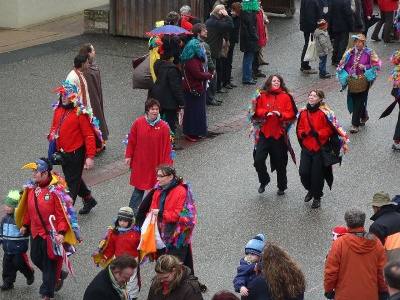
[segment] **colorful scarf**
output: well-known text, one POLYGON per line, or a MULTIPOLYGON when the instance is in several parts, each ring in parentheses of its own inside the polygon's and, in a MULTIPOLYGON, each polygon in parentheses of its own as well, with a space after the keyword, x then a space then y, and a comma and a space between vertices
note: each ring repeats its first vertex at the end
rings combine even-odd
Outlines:
MULTIPOLYGON (((357 52, 361 55, 362 53, 366 53, 370 56, 371 64, 371 68, 374 68, 377 75, 381 70, 382 62, 379 58, 375 52, 366 46, 362 49, 362 50, 357 52)), ((345 65, 347 64, 349 60, 352 55, 356 56, 357 55, 356 51, 356 47, 353 47, 345 52, 342 59, 339 64, 337 68, 337 72, 339 72, 344 69, 345 65)), ((358 61, 359 59, 361 57, 358 57, 358 61)), ((356 62, 356 57, 355 59, 355 64, 356 62)))
POLYGON ((187 44, 184 48, 181 55, 181 60, 182 64, 191 59, 194 57, 202 58, 205 63, 205 67, 207 68, 207 57, 203 41, 197 38, 192 38, 187 44))
POLYGON ((390 73, 390 77, 389 79, 392 83, 392 88, 400 88, 400 51, 394 51, 390 59, 395 66, 390 73))
POLYGON ((110 265, 108 268, 109 275, 112 283, 113 288, 117 291, 119 295, 121 300, 131 300, 131 298, 127 290, 126 284, 125 284, 122 286, 121 287, 115 278, 114 275, 111 270, 110 265))

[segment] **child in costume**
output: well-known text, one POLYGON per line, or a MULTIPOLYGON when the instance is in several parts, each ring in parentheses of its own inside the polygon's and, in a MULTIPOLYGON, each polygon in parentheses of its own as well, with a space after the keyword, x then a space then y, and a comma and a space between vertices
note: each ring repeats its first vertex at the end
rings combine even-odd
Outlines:
POLYGON ((248 296, 248 289, 247 287, 250 281, 252 280, 261 273, 261 264, 260 259, 262 250, 264 246, 264 234, 259 234, 248 242, 245 248, 245 254, 246 256, 241 259, 239 267, 237 269, 237 274, 233 281, 235 291, 239 293, 244 297, 248 296))
POLYGON ((326 66, 327 58, 328 54, 332 52, 333 48, 331 44, 330 37, 327 30, 328 26, 328 24, 324 19, 320 19, 317 23, 318 28, 315 30, 314 35, 318 47, 319 65, 319 77, 323 79, 327 79, 332 77, 333 76, 326 71, 326 66))
MULTIPOLYGON (((391 60, 392 62, 395 66, 391 72, 390 81, 391 79, 392 84, 392 88, 391 95, 395 98, 394 101, 398 103, 400 109, 399 95, 400 89, 399 91, 400 85, 400 51, 396 51, 391 55, 391 60)), ((393 142, 392 149, 395 150, 400 150, 400 111, 399 111, 397 123, 395 128, 395 132, 393 138, 393 142)))
MULTIPOLYGON (((128 254, 132 256, 138 261, 139 255, 139 251, 137 250, 140 240, 140 234, 137 227, 133 226, 134 220, 134 212, 129 206, 120 208, 115 222, 114 227, 109 227, 105 237, 100 244, 98 249, 93 252, 92 256, 95 262, 106 268, 113 258, 121 255, 122 254, 128 254)), ((136 273, 132 276, 127 284, 127 290, 132 300, 138 299, 140 288, 140 279, 139 266, 136 273)))
POLYGON ((3 246, 4 253, 3 260, 3 271, 2 273, 3 283, 0 287, 1 290, 5 291, 13 288, 17 273, 18 270, 26 277, 28 285, 32 285, 34 281, 34 271, 29 262, 27 253, 29 242, 29 235, 22 235, 15 223, 14 213, 20 199, 21 195, 18 190, 10 190, 5 200, 6 210, 6 215, 2 218, 0 228, 0 242, 3 246))

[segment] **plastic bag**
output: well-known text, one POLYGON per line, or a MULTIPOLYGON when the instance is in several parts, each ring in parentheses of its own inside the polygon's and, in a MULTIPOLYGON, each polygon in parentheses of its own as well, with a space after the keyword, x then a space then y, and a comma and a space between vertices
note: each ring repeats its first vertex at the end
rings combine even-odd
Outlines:
POLYGON ((138 249, 146 253, 155 253, 159 249, 165 248, 165 245, 161 238, 158 228, 157 223, 157 216, 150 212, 147 216, 145 220, 141 229, 141 239, 139 244, 138 249))
POLYGON ((310 35, 309 42, 307 48, 304 58, 304 61, 314 61, 318 60, 318 50, 316 42, 314 37, 311 33, 310 35))

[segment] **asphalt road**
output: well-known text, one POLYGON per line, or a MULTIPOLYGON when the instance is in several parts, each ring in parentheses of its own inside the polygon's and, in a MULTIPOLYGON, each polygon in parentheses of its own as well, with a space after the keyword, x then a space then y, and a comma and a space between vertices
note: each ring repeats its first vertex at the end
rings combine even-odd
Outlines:
MULTIPOLYGON (((307 278, 306 299, 323 299, 323 272, 325 256, 331 244, 331 232, 334 226, 344 225, 343 214, 348 207, 359 206, 371 217, 372 209, 365 206, 375 192, 383 190, 393 196, 399 193, 399 172, 400 152, 392 152, 391 146, 397 112, 382 120, 378 120, 380 114, 392 100, 390 93, 389 73, 392 66, 388 59, 398 45, 370 42, 371 46, 383 60, 383 70, 370 92, 368 103, 370 119, 357 135, 350 135, 349 151, 341 167, 334 166, 335 181, 331 192, 326 186, 321 208, 313 210, 303 200, 305 193, 298 176, 298 167, 289 161, 288 168, 288 190, 284 196, 276 196, 276 174, 272 174, 270 184, 263 195, 257 194, 257 176, 252 164, 252 141, 248 136, 248 127, 222 135, 179 152, 175 161, 178 173, 191 182, 198 209, 199 220, 193 239, 196 275, 210 288, 204 299, 210 299, 215 292, 222 289, 233 289, 232 282, 239 260, 244 254, 244 246, 256 233, 263 233, 267 240, 280 244, 300 263, 307 278)), ((19 170, 21 166, 47 153, 46 137, 52 117, 51 102, 56 98, 52 91, 61 84, 72 67, 73 58, 82 43, 91 42, 96 49, 97 57, 96 62, 101 70, 105 100, 105 113, 111 134, 105 151, 95 162, 97 168, 123 158, 124 146, 122 142, 133 120, 143 114, 146 91, 131 89, 131 58, 147 53, 147 40, 97 35, 81 35, 73 38, 16 51, 0 54, 0 102, 2 106, 0 124, 2 141, 0 145, 1 159, 0 194, 3 199, 9 189, 20 188, 30 177, 30 171, 19 170)), ((271 64, 262 70, 268 74, 279 72, 284 78, 289 89, 297 95, 316 87, 326 90, 327 104, 334 110, 345 128, 349 131, 351 118, 346 109, 346 95, 339 92, 340 87, 335 78, 321 82, 317 75, 304 75, 299 70, 303 38, 298 26, 298 11, 292 20, 272 16, 269 28, 270 40, 265 51, 266 60, 271 64)), ((79 218, 84 241, 71 259, 77 276, 76 283, 69 277, 55 299, 82 299, 85 288, 99 270, 91 261, 90 254, 102 237, 106 228, 114 219, 119 208, 128 204, 132 189, 129 185, 129 173, 91 187, 92 191, 99 204, 90 214, 79 218)), ((255 87, 241 85, 241 53, 236 49, 234 65, 234 80, 239 87, 219 97, 224 102, 222 107, 208 107, 208 121, 210 125, 240 114, 244 114, 255 87)), ((34 285, 27 287, 23 276, 19 273, 14 291, 0 292, 0 299, 31 299, 37 297, 40 281, 39 270, 34 285)), ((150 263, 142 268, 143 287, 140 299, 146 299, 148 289, 154 266, 150 263)), ((292 141, 299 161, 300 151, 295 135, 291 131, 292 141)), ((302 96, 296 99, 299 105, 308 99, 302 96)), ((328 66, 332 73, 335 68, 328 66)), ((82 205, 77 202, 77 210, 82 205)))

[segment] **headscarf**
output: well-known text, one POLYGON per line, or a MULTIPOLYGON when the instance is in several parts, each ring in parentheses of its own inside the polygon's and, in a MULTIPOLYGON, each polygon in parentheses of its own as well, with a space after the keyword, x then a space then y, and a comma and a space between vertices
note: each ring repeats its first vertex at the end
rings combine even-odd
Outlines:
POLYGON ((183 50, 183 51, 181 55, 181 60, 182 64, 183 64, 194 57, 197 57, 204 60, 205 63, 207 60, 206 52, 204 46, 203 41, 197 38, 192 38, 187 44, 183 50))

